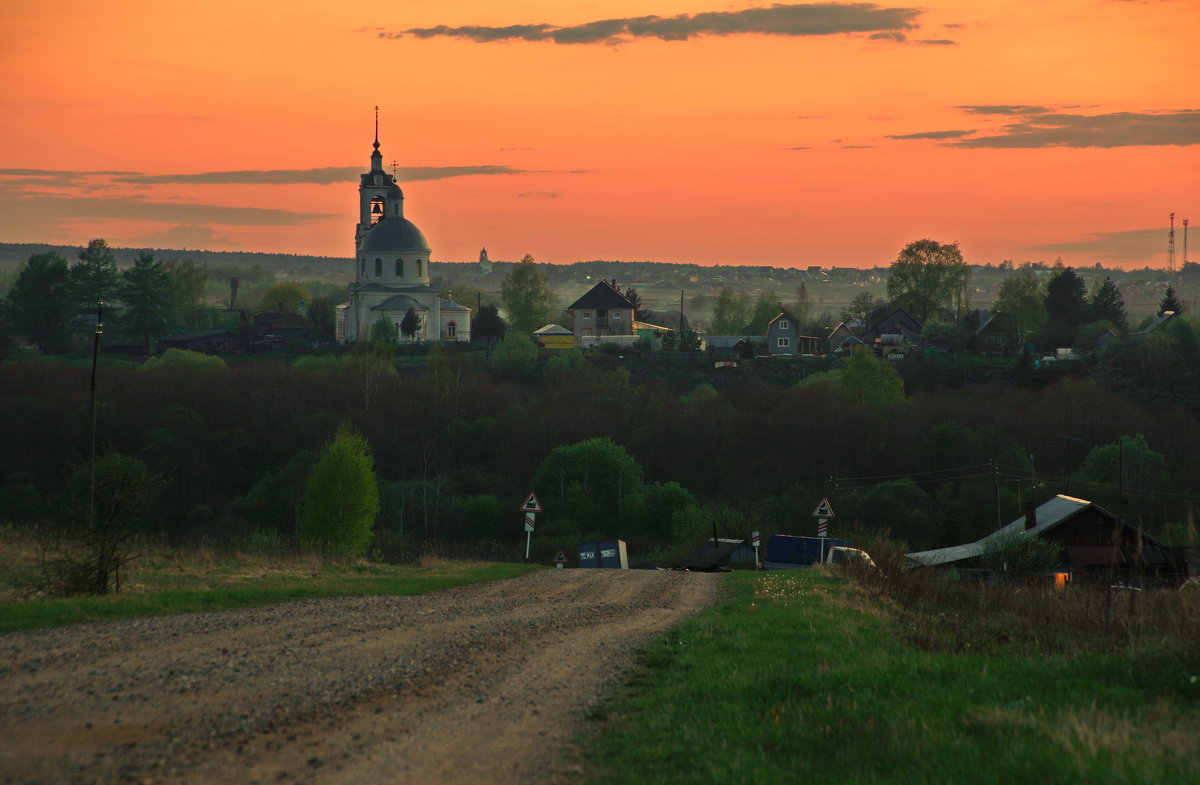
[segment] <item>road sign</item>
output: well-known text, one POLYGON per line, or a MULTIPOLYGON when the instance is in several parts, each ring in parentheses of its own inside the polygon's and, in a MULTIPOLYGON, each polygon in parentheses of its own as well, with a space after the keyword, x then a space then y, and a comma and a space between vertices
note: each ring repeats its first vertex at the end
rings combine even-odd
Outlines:
POLYGON ((531 491, 519 509, 523 512, 530 513, 537 513, 544 512, 534 492, 531 491))
POLYGON ((818 518, 817 536, 823 538, 828 537, 828 518, 818 518))
POLYGON ((557 552, 552 562, 556 565, 556 568, 563 568, 567 561, 564 551, 560 549, 557 552))
POLYGON ((821 518, 833 518, 835 515, 827 498, 822 498, 820 503, 812 514, 814 517, 821 518))
POLYGON ((752 547, 759 548, 761 543, 760 537, 760 533, 757 531, 752 532, 751 543, 752 547))
POLYGON ((529 532, 533 532, 535 529, 535 517, 534 513, 526 513, 524 524, 524 531, 529 532))

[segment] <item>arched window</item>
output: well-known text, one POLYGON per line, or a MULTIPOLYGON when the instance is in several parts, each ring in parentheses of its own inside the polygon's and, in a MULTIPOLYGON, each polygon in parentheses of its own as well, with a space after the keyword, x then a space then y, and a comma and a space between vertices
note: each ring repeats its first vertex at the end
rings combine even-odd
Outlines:
POLYGON ((416 261, 416 276, 421 278, 422 274, 422 260, 418 258, 416 261))
POLYGON ((403 277, 403 269, 404 263, 403 259, 396 259, 395 264, 395 277, 403 277))
POLYGON ((384 217, 384 198, 380 196, 376 196, 372 198, 370 206, 370 223, 373 225, 384 217))
POLYGON ((375 261, 375 277, 382 277, 382 260, 378 258, 375 261))
POLYGON ((456 339, 456 328, 457 330, 456 322, 450 321, 447 325, 447 339, 456 339))

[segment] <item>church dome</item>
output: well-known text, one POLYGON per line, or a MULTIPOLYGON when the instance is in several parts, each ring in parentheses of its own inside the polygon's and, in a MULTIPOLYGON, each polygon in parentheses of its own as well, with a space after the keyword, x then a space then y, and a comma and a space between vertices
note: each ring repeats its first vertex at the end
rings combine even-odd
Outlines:
POLYGON ((429 246, 424 236, 413 223, 402 217, 390 216, 382 219, 371 228, 362 241, 359 251, 420 251, 428 254, 429 246))

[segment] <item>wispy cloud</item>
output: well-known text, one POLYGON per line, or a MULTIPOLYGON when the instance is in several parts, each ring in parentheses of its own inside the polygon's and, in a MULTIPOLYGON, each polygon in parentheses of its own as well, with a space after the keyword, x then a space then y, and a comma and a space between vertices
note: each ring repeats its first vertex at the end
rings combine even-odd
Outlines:
POLYGON ((373 31, 378 37, 388 39, 411 37, 422 38, 445 37, 466 39, 477 42, 520 41, 552 42, 558 44, 620 44, 635 39, 656 39, 668 41, 684 41, 699 36, 723 36, 752 34, 786 36, 814 36, 856 33, 875 33, 902 42, 904 32, 915 28, 922 10, 917 8, 883 7, 873 3, 814 3, 810 4, 778 4, 763 8, 684 14, 667 17, 653 15, 599 20, 576 25, 560 26, 543 23, 500 26, 446 26, 373 31))
MULTIPOLYGON (((277 184, 282 185, 305 184, 343 184, 356 182, 362 171, 361 167, 325 167, 306 169, 218 171, 182 174, 133 174, 116 178, 118 182, 133 184, 277 184)), ((523 171, 508 166, 498 165, 478 165, 474 166, 410 167, 396 167, 397 178, 402 182, 428 181, 463 176, 517 174, 523 171)))
POLYGON ((1144 113, 1122 112, 1096 115, 1060 114, 1031 114, 1027 120, 1006 125, 999 134, 960 139, 951 144, 971 148, 1045 148, 1049 147, 1108 148, 1135 146, 1184 146, 1200 144, 1200 110, 1167 113, 1144 113))
POLYGON ((134 238, 131 242, 143 244, 148 247, 187 250, 203 250, 221 248, 237 248, 241 245, 231 238, 220 235, 210 227, 196 224, 179 224, 165 230, 134 238))
POLYGON ((1165 228, 1132 230, 1092 234, 1090 239, 1084 240, 1031 246, 1028 250, 1053 254, 1089 254, 1098 261, 1123 262, 1140 261, 1151 259, 1161 253, 1166 244, 1167 229, 1165 228))
POLYGON ((526 192, 515 194, 519 198, 544 198, 548 199, 561 197, 561 193, 556 191, 546 191, 544 192, 526 192))
POLYGON ((79 196, 66 199, 60 196, 4 194, 0 196, 0 212, 7 213, 6 217, 54 215, 58 220, 81 219, 124 219, 186 224, 261 225, 297 225, 334 217, 330 214, 301 212, 270 208, 240 207, 195 203, 156 201, 133 197, 93 197, 79 196))
POLYGON ((932 131, 898 135, 889 135, 885 138, 901 140, 925 139, 936 140, 941 140, 957 138, 970 135, 975 132, 970 130, 945 130, 943 131, 932 131))
POLYGON ((1045 107, 1032 105, 966 105, 956 107, 971 114, 994 115, 1028 115, 1049 113, 1049 109, 1045 107))
POLYGON ((1200 110, 1133 112, 1120 112, 1090 115, 1052 111, 1045 107, 1029 105, 980 105, 957 107, 971 114, 980 116, 1005 117, 1011 121, 997 129, 962 131, 927 131, 886 137, 898 140, 936 140, 948 146, 967 148, 1001 148, 1020 149, 1061 147, 1078 148, 1109 148, 1139 146, 1186 146, 1200 144, 1200 110))

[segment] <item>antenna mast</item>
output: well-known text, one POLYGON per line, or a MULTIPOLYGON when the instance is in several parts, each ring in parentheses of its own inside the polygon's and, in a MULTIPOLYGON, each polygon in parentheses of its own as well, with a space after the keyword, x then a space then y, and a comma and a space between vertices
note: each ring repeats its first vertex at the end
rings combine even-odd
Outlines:
POLYGON ((1168 235, 1168 270, 1171 274, 1175 272, 1175 233, 1174 224, 1175 212, 1170 212, 1170 229, 1168 235))
POLYGON ((1183 244, 1182 263, 1184 267, 1189 263, 1188 256, 1188 233, 1189 219, 1182 219, 1183 229, 1183 244))

